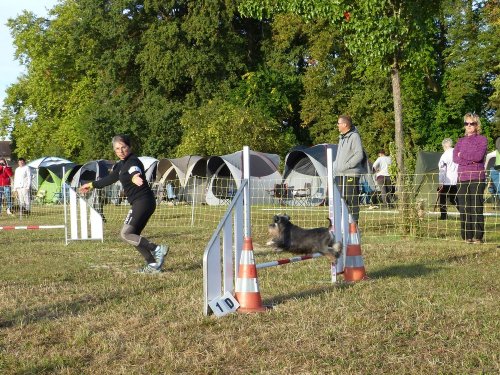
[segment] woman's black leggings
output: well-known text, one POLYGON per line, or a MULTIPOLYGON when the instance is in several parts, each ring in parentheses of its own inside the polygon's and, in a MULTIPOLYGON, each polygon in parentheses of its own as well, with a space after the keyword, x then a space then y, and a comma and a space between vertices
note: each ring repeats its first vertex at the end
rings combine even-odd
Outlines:
POLYGON ((156 261, 152 253, 156 249, 157 245, 151 242, 146 238, 140 235, 156 208, 156 203, 154 197, 147 196, 133 202, 130 210, 125 220, 120 234, 122 239, 126 242, 136 247, 136 248, 141 254, 147 263, 155 263, 156 261))
POLYGON ((477 239, 478 240, 482 240, 484 235, 484 219, 483 212, 484 202, 483 195, 485 187, 485 182, 473 181, 458 182, 458 190, 457 197, 460 215, 461 233, 462 239, 467 240, 477 239))

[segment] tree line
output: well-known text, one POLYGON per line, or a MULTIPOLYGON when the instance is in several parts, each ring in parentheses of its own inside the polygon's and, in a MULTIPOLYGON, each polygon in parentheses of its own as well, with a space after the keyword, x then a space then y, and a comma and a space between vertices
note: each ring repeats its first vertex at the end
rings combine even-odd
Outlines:
POLYGON ((255 150, 285 155, 295 146, 338 142, 336 119, 341 114, 349 114, 360 131, 367 153, 373 158, 381 147, 396 155, 399 166, 411 170, 417 150, 441 150, 441 140, 448 136, 455 140, 463 134, 463 114, 476 111, 481 116, 484 134, 493 142, 500 131, 500 8, 498 0, 361 0, 353 1, 297 0, 264 2, 255 0, 62 0, 50 11, 47 20, 27 11, 8 21, 16 50, 16 58, 26 67, 26 73, 7 89, 0 117, 0 133, 11 137, 15 156, 31 158, 54 154, 78 162, 113 157, 109 141, 116 133, 127 133, 134 139, 136 153, 160 158, 194 154, 206 156, 232 153, 246 145, 255 150))

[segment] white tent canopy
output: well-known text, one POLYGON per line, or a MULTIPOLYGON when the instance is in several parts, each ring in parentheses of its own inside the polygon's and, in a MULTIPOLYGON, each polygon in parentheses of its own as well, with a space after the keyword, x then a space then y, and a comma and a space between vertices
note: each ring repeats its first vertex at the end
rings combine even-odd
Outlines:
MULTIPOLYGON (((222 204, 230 200, 240 185, 243 177, 243 152, 239 151, 232 154, 210 157, 207 164, 208 183, 206 201, 210 205, 217 205, 222 204)), ((252 186, 250 194, 252 204, 265 203, 269 203, 271 199, 271 193, 275 184, 281 182, 281 175, 278 170, 280 159, 279 155, 250 151, 250 182, 252 186)))
MULTIPOLYGON (((174 189, 174 195, 180 200, 191 202, 205 202, 205 197, 207 169, 207 158, 195 155, 189 155, 180 158, 162 159, 158 162, 157 177, 156 179, 159 186, 159 191, 166 190, 166 186, 169 185, 174 189)), ((167 191, 167 195, 172 194, 167 191)))
POLYGON ((157 167, 159 160, 155 158, 147 156, 138 156, 139 159, 143 164, 145 171, 147 181, 151 183, 155 180, 157 167))

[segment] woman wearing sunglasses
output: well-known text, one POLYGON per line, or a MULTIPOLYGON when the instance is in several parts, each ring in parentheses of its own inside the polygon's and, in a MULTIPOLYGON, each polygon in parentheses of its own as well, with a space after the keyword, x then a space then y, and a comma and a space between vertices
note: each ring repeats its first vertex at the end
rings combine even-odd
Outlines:
POLYGON ((483 242, 484 232, 484 221, 483 210, 484 202, 483 195, 486 184, 485 181, 485 167, 484 162, 487 151, 487 138, 481 135, 481 124, 478 114, 467 113, 464 117, 465 136, 458 140, 453 151, 453 161, 458 164, 458 187, 457 196, 460 214, 461 230, 461 237, 465 242, 479 244, 483 242))

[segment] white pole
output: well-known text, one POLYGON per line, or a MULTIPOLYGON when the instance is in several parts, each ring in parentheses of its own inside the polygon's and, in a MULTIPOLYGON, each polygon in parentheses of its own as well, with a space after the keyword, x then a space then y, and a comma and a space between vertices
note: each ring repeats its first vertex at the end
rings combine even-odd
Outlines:
POLYGON ((66 183, 64 180, 65 172, 65 168, 63 165, 63 176, 61 190, 63 195, 63 199, 64 219, 65 239, 65 245, 68 245, 68 230, 67 211, 66 191, 66 183))
POLYGON ((336 227, 334 209, 334 186, 333 177, 334 179, 333 172, 333 151, 330 145, 327 148, 327 178, 328 194, 328 198, 329 216, 335 229, 336 227))
POLYGON ((248 182, 244 190, 244 236, 249 238, 251 237, 250 208, 251 203, 250 200, 250 150, 248 146, 244 146, 243 151, 243 178, 248 181, 248 182))
POLYGON ((342 234, 344 205, 338 187, 335 182, 335 177, 333 167, 333 151, 330 145, 327 148, 327 174, 328 192, 329 212, 329 216, 332 221, 334 229, 334 234, 336 241, 342 240, 344 250, 335 267, 332 267, 332 281, 335 282, 337 273, 343 272, 345 261, 346 236, 342 234))

